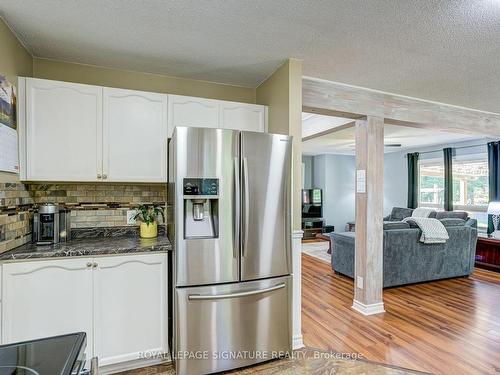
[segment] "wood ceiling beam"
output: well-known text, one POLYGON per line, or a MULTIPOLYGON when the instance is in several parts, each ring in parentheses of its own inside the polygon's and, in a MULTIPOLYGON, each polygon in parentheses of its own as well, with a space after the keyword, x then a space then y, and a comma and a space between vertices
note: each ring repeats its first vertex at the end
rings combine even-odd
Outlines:
POLYGON ((335 133, 355 126, 355 121, 340 125, 333 128, 302 138, 302 142, 314 139, 320 137, 335 133))
POLYGON ((306 112, 357 119, 361 119, 367 116, 375 116, 383 118, 385 123, 431 129, 441 131, 495 137, 500 137, 500 114, 475 110, 402 96, 351 86, 328 81, 304 77, 302 89, 303 97, 303 107, 306 112))

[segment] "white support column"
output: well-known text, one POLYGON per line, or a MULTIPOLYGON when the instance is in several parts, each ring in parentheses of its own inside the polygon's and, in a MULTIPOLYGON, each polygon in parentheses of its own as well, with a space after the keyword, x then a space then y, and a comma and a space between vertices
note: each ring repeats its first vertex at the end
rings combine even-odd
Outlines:
POLYGON ((292 304, 293 330, 292 328, 293 336, 293 349, 298 349, 304 347, 301 329, 301 240, 303 236, 303 230, 294 230, 292 236, 292 256, 293 278, 293 300, 292 304))
POLYGON ((384 312, 383 295, 383 190, 384 126, 384 118, 370 116, 365 120, 356 120, 356 200, 355 265, 354 294, 353 309, 365 315, 370 315, 384 312))

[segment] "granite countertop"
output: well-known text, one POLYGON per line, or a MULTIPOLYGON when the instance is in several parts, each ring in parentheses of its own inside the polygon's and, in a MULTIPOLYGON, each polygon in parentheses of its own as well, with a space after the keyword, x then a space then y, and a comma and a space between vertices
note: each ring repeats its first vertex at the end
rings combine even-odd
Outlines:
POLYGON ((33 259, 83 256, 112 255, 139 253, 166 252, 172 250, 171 244, 163 229, 157 238, 149 239, 144 239, 140 237, 135 229, 95 228, 75 231, 72 235, 72 240, 50 245, 38 245, 31 243, 26 244, 0 254, 0 261, 5 261, 33 259))

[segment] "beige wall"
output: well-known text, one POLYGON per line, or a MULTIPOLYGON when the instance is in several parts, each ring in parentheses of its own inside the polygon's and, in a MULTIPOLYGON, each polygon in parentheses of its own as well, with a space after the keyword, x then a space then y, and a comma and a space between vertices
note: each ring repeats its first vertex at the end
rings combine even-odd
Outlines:
MULTIPOLYGON (((14 85, 17 86, 17 76, 31 76, 33 71, 33 61, 32 57, 22 45, 7 26, 1 18, 0 20, 0 74, 6 75, 7 79, 14 85)), ((10 173, 0 172, 0 182, 13 182, 19 180, 18 175, 10 173)))
POLYGON ((33 65, 33 76, 39 78, 81 83, 103 86, 138 90, 183 95, 202 97, 216 99, 251 103, 255 103, 256 90, 252 88, 228 85, 211 82, 179 78, 162 75, 130 71, 54 60, 34 58, 33 65))
POLYGON ((302 111, 302 60, 290 59, 281 66, 264 82, 257 89, 256 96, 257 104, 269 105, 269 121, 268 128, 269 132, 274 133, 293 135, 293 168, 292 187, 293 201, 292 205, 293 229, 297 230, 301 229, 301 172, 302 166, 301 157, 302 119, 301 115, 302 111))

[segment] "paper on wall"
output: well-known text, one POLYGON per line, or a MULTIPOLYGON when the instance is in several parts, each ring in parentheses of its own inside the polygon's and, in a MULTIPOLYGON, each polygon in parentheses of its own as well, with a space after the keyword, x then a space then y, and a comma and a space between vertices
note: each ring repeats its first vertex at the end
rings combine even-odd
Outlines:
POLYGON ((18 148, 18 138, 17 131, 12 128, 2 124, 0 124, 0 171, 19 173, 18 148))
POLYGON ((357 170, 356 173, 356 193, 366 193, 366 170, 357 170))

